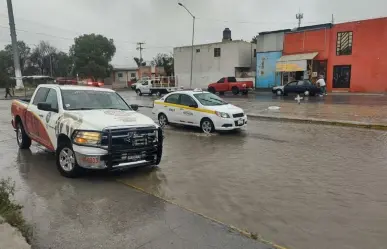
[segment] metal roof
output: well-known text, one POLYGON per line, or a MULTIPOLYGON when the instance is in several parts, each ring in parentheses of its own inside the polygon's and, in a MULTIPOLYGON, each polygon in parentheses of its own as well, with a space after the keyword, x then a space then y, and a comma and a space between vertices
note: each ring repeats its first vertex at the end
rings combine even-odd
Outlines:
POLYGON ((279 62, 295 61, 304 60, 311 60, 315 58, 318 54, 318 52, 314 52, 312 53, 295 54, 291 55, 285 55, 281 57, 276 61, 279 62))

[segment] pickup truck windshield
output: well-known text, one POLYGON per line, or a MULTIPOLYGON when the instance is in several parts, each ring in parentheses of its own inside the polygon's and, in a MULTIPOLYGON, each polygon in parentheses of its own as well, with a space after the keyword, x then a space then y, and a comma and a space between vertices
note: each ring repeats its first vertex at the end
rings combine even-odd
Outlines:
POLYGON ((194 94, 194 96, 202 105, 207 106, 216 106, 229 104, 217 96, 211 93, 197 93, 199 94, 194 94))
POLYGON ((61 90, 62 94, 63 102, 63 108, 66 110, 84 110, 107 109, 132 110, 127 104, 117 93, 113 92, 104 91, 84 90, 61 90))

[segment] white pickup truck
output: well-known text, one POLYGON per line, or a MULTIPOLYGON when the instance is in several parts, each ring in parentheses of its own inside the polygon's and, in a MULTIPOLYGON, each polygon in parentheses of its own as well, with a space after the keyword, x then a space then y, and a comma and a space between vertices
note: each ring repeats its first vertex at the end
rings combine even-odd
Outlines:
POLYGON ((48 84, 38 86, 31 100, 14 100, 11 107, 12 119, 12 124, 16 131, 17 143, 21 149, 29 149, 32 139, 56 154, 56 162, 59 172, 66 177, 77 177, 83 168, 92 169, 117 169, 159 164, 162 156, 163 142, 162 130, 151 118, 136 112, 138 105, 128 105, 120 95, 113 90, 93 87, 48 84))

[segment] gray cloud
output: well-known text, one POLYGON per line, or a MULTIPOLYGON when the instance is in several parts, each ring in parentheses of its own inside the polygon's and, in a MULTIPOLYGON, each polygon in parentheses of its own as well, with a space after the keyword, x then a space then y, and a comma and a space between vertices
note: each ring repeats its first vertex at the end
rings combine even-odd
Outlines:
MULTIPOLYGON (((13 0, 16 26, 18 30, 18 39, 23 40, 32 47, 41 40, 46 40, 60 49, 67 52, 72 43, 75 36, 85 33, 99 33, 115 40, 117 52, 112 64, 123 66, 134 66, 133 57, 138 55, 135 43, 139 41, 146 42, 144 53, 144 58, 149 61, 157 52, 172 52, 172 47, 191 44, 191 37, 192 19, 185 10, 177 5, 178 0, 32 0, 13 0)), ((359 1, 347 0, 334 1, 330 0, 238 0, 181 0, 197 17, 195 43, 202 43, 220 41, 223 28, 228 27, 232 30, 233 39, 250 40, 252 36, 262 31, 295 27, 297 23, 295 16, 299 9, 304 13, 303 25, 308 25, 329 22, 333 13, 337 22, 387 16, 387 2, 380 0, 359 1)), ((0 26, 8 27, 6 1, 0 1, 0 26)), ((0 47, 8 44, 10 40, 8 29, 0 27, 0 47)))

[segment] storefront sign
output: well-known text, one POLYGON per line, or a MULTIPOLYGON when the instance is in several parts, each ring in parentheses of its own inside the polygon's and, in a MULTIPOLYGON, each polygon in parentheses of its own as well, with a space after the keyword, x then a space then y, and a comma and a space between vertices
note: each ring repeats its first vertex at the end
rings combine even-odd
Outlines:
POLYGON ((291 72, 302 71, 306 71, 307 69, 307 61, 305 60, 300 60, 296 61, 285 61, 277 62, 276 65, 276 71, 279 72, 291 72))

